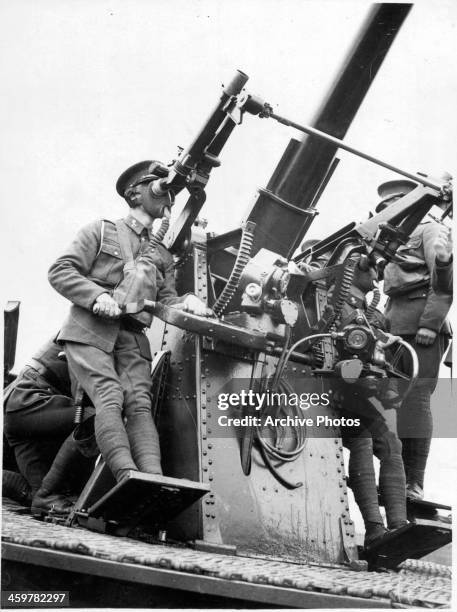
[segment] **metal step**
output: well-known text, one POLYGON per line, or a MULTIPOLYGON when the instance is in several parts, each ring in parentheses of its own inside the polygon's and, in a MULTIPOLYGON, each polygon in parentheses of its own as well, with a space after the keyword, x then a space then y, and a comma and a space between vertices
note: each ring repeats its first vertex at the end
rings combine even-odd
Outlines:
POLYGON ((114 486, 97 501, 88 508, 75 513, 78 524, 97 531, 108 532, 114 532, 119 528, 127 527, 127 531, 135 526, 142 525, 152 530, 164 528, 169 521, 211 490, 208 484, 158 475, 153 475, 130 470, 124 480, 114 486))
POLYGON ((410 523, 396 530, 389 532, 364 549, 363 555, 372 569, 381 567, 389 569, 398 567, 405 559, 418 559, 436 550, 449 543, 452 539, 452 530, 450 525, 433 520, 434 521, 419 519, 414 523, 410 523))

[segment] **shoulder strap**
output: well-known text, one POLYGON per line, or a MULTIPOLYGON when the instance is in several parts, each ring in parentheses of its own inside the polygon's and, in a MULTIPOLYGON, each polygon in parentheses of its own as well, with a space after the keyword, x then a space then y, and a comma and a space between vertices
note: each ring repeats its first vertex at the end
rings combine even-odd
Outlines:
POLYGON ((132 249, 130 243, 128 231, 124 221, 121 219, 115 222, 117 231, 119 242, 121 252, 124 263, 133 262, 133 254, 132 249))

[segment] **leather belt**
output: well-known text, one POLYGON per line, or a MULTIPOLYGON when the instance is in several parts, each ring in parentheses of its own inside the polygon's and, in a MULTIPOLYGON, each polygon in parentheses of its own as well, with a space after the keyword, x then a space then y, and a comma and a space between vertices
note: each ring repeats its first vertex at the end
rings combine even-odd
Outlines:
POLYGON ((122 329, 136 333, 143 333, 145 326, 133 319, 126 317, 125 317, 121 319, 120 325, 121 329, 122 329))

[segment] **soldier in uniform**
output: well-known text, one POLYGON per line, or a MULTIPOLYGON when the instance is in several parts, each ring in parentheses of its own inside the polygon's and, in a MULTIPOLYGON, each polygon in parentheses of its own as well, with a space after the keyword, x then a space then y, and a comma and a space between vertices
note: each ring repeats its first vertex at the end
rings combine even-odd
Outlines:
MULTIPOLYGON (((397 419, 398 432, 403 446, 402 454, 405 468, 407 483, 407 497, 411 499, 422 499, 426 464, 429 452, 433 425, 430 404, 431 396, 436 386, 440 364, 450 336, 450 328, 446 319, 452 300, 451 296, 434 290, 431 281, 435 266, 435 255, 434 244, 442 230, 442 225, 433 220, 426 218, 414 231, 406 244, 400 247, 398 253, 405 259, 400 263, 388 263, 384 270, 384 292, 389 296, 386 311, 391 333, 398 335, 411 344, 416 351, 419 362, 419 371, 417 383, 401 406, 397 419)), ((406 180, 395 180, 382 184, 377 190, 382 199, 376 208, 378 212, 415 188, 417 183, 406 180)))
MULTIPOLYGON (((100 451, 116 479, 120 481, 129 469, 154 474, 161 474, 160 451, 157 431, 151 415, 151 355, 149 343, 144 331, 144 325, 132 319, 121 317, 121 310, 112 293, 124 277, 124 261, 120 231, 127 239, 134 259, 145 253, 151 238, 153 221, 169 214, 170 198, 154 196, 150 188, 151 182, 159 178, 151 171, 158 166, 156 162, 147 161, 138 163, 126 170, 117 181, 116 190, 130 208, 129 214, 117 223, 95 221, 84 227, 66 251, 49 269, 49 279, 52 286, 72 303, 70 314, 63 326, 58 338, 64 345, 69 367, 95 406, 95 434, 100 451)), ((206 306, 194 295, 176 296, 172 255, 159 243, 153 253, 155 275, 143 281, 155 284, 154 295, 143 296, 204 316, 208 314, 206 306)))
MULTIPOLYGON (((55 473, 47 476, 57 454, 66 456, 66 463, 75 465, 81 470, 83 461, 79 448, 72 435, 75 425, 75 406, 72 398, 70 379, 67 363, 61 347, 53 337, 39 350, 4 392, 4 432, 9 445, 13 450, 17 466, 26 482, 26 495, 20 496, 22 501, 30 503, 31 499, 42 485, 45 476, 56 490, 55 473)), ((59 511, 69 503, 64 493, 56 493, 47 501, 59 511)), ((6 473, 6 484, 21 483, 13 474, 6 473)), ((70 486, 70 479, 66 478, 61 484, 62 491, 70 486)), ((94 408, 86 406, 86 417, 90 417, 94 408)), ((9 487, 13 495, 15 487, 9 487)), ((77 491, 79 483, 74 482, 77 491)))
MULTIPOLYGON (((340 384, 334 388, 334 400, 346 418, 359 418, 361 422, 360 427, 341 427, 342 444, 350 451, 348 467, 349 478, 348 483, 352 490, 363 519, 365 528, 364 547, 371 546, 380 540, 387 532, 379 507, 377 483, 373 462, 374 454, 380 461, 379 480, 379 489, 386 512, 387 526, 389 530, 395 530, 407 524, 405 488, 405 476, 401 453, 401 444, 395 432, 390 419, 386 420, 384 411, 395 407, 399 397, 386 385, 378 384, 371 385, 368 379, 362 378, 354 384, 340 384), (373 397, 380 400, 381 404, 372 402, 373 397)), ((371 308, 369 313, 366 295, 375 289, 377 270, 362 258, 355 270, 350 289, 342 309, 342 321, 347 320, 353 313, 355 309, 360 309, 369 316, 370 324, 385 331, 386 325, 385 318, 379 310, 371 308)), ((314 246, 320 240, 306 240, 301 247, 302 251, 314 246)), ((311 266, 305 262, 302 270, 310 270, 311 266)), ((321 263, 325 263, 325 258, 321 258, 321 263)))
MULTIPOLYGON (((386 411, 397 406, 398 396, 385 380, 371 384, 370 379, 362 378, 354 384, 343 385, 341 409, 348 418, 359 417, 362 425, 358 428, 343 427, 341 433, 344 446, 350 451, 348 471, 349 475, 349 483, 363 518, 365 527, 365 546, 373 545, 387 533, 379 508, 378 493, 373 462, 373 455, 379 459, 379 491, 385 510, 388 530, 398 529, 407 524, 405 489, 406 482, 401 452, 401 443, 396 434, 394 424, 386 411), (379 403, 373 402, 374 397, 379 403)), ((366 313, 372 326, 384 330, 386 329, 386 322, 381 312, 374 308, 369 316, 366 294, 374 289, 377 278, 377 271, 371 266, 365 265, 361 262, 355 271, 351 288, 347 299, 343 307, 342 317, 343 321, 357 308, 366 313)))
POLYGON ((13 448, 17 466, 29 485, 33 494, 38 490, 44 477, 48 471, 61 444, 74 428, 75 409, 71 396, 70 382, 66 360, 59 357, 62 348, 52 339, 35 354, 6 391, 5 397, 4 432, 9 445, 13 448))
POLYGON ((443 293, 452 295, 453 289, 453 248, 451 232, 449 228, 443 226, 435 240, 434 245, 435 257, 435 266, 432 277, 432 288, 438 293, 443 293))

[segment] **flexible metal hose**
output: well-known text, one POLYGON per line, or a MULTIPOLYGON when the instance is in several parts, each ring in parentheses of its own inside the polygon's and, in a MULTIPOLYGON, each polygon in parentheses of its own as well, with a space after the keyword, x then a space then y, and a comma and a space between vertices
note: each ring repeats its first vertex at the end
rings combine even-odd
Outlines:
POLYGON ((167 211, 162 218, 160 227, 156 234, 151 234, 149 242, 144 252, 140 254, 139 260, 148 261, 151 263, 153 263, 152 257, 158 245, 161 243, 167 232, 170 224, 169 211, 167 211))
POLYGON ((150 238, 147 251, 146 250, 147 255, 154 253, 157 247, 163 240, 169 228, 170 222, 169 216, 166 215, 162 218, 160 227, 156 234, 152 234, 150 238))
POLYGON ((222 315, 238 287, 242 272, 249 261, 254 237, 255 223, 248 222, 243 229, 239 248, 236 260, 228 281, 223 290, 217 299, 212 309, 218 318, 222 315))
POLYGON ((356 259, 350 258, 347 262, 343 270, 341 285, 334 308, 334 321, 330 327, 330 331, 336 331, 337 321, 340 317, 345 303, 349 295, 350 290, 353 283, 353 280, 357 263, 356 259))
POLYGON ((369 322, 370 322, 379 303, 381 298, 381 295, 379 289, 375 286, 373 289, 373 298, 366 310, 366 317, 369 322))

